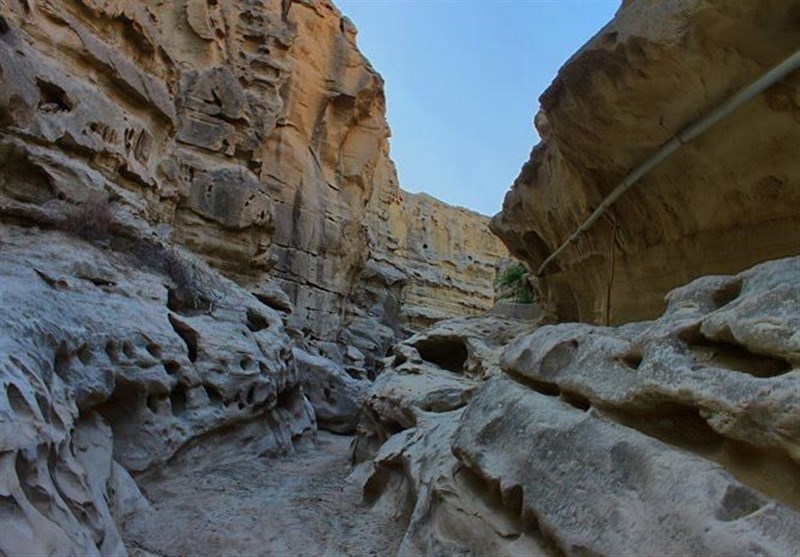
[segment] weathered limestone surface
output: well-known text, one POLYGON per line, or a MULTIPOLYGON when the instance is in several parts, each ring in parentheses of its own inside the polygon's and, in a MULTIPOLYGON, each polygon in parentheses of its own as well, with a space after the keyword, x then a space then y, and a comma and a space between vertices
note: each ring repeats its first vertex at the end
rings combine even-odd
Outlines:
POLYGON ((129 474, 142 478, 169 468, 186 471, 197 463, 212 467, 230 459, 292 450, 292 442, 316 430, 315 411, 323 427, 342 433, 354 429, 369 381, 392 344, 418 322, 401 311, 404 302, 429 304, 437 316, 472 313, 491 303, 492 260, 500 244, 488 234, 486 219, 413 195, 403 201, 389 154, 382 80, 357 49, 353 25, 327 0, 192 0, 137 2, 118 0, 0 0, 0 213, 2 301, 0 491, 5 499, 0 526, 0 554, 126 555, 117 526, 130 513, 147 505, 129 474), (418 250, 390 265, 384 256, 390 237, 403 250, 418 250), (475 263, 462 259, 459 250, 478 250, 475 263), (88 232, 93 243, 76 238, 88 232))
POLYGON ((499 361, 502 348, 514 338, 537 327, 539 323, 535 321, 518 321, 493 315, 486 315, 481 317, 463 318, 443 321, 395 346, 391 357, 387 358, 386 369, 376 380, 365 402, 354 448, 354 460, 359 462, 372 457, 380 446, 394 433, 414 426, 420 416, 458 409, 466 404, 478 382, 491 374, 499 371, 499 361))
POLYGON ((487 217, 466 209, 450 206, 424 194, 413 194, 397 189, 391 189, 370 208, 370 228, 373 248, 372 255, 376 260, 403 270, 409 276, 403 298, 403 323, 413 330, 420 330, 441 319, 481 314, 491 308, 494 302, 494 283, 498 261, 509 256, 505 246, 489 230, 487 217))
MULTIPOLYGON (((677 133, 792 53, 800 42, 799 3, 795 0, 728 2, 724 0, 673 0, 664 2, 626 1, 613 19, 563 66, 552 85, 540 98, 542 111, 535 121, 544 141, 535 147, 505 200, 502 212, 493 219, 492 228, 515 255, 535 268, 573 233, 623 177, 677 133)), ((608 213, 548 268, 540 284, 562 320, 601 322, 605 314, 606 291, 611 275, 611 251, 615 250, 615 273, 611 297, 611 323, 654 318, 663 311, 663 296, 670 290, 701 275, 738 272, 761 261, 797 254, 800 243, 800 177, 796 145, 800 144, 799 75, 795 72, 680 150, 616 202, 608 213), (612 244, 613 221, 620 225, 612 244)))
POLYGON ((36 554, 127 555, 116 527, 126 515, 147 505, 128 473, 156 471, 166 464, 202 462, 207 465, 248 454, 277 454, 291 449, 294 440, 315 431, 314 413, 302 392, 300 379, 280 315, 231 281, 220 276, 191 254, 176 251, 167 256, 192 268, 193 288, 216 293, 215 306, 201 310, 187 308, 176 294, 175 274, 168 275, 147 254, 100 247, 60 233, 5 225, 0 230, 0 288, 3 310, 0 319, 2 390, 0 397, 0 490, 5 498, 0 527, 0 551, 8 555, 36 554))
POLYGON ((375 384, 366 404, 354 449, 354 460, 361 463, 353 476, 363 484, 365 500, 380 512, 393 513, 408 526, 399 554, 618 555, 788 555, 800 545, 800 453, 798 443, 800 436, 800 257, 763 263, 737 276, 706 276, 668 294, 666 312, 656 321, 631 323, 614 329, 582 324, 543 325, 490 352, 483 361, 492 370, 492 354, 502 353, 500 368, 482 382, 433 352, 418 349, 425 342, 452 343, 467 326, 454 321, 448 337, 432 329, 398 346, 394 361, 375 384))
POLYGON ((4 198, 38 206, 55 197, 80 203, 74 184, 96 174, 118 185, 146 221, 170 228, 172 237, 242 284, 258 289, 268 277, 278 282, 295 306, 290 325, 332 341, 354 315, 348 298, 358 289, 370 253, 385 254, 390 240, 415 253, 394 262, 409 276, 409 305, 429 304, 439 317, 471 313, 491 304, 492 259, 501 247, 486 229, 486 219, 424 198, 402 198, 389 154, 383 82, 356 47, 354 26, 327 0, 222 2, 199 0, 165 2, 2 0, 0 46, 0 126, 0 160, 7 170, 0 178, 4 198), (393 215, 387 224, 372 214, 393 215), (475 250, 471 263, 461 250, 475 250))

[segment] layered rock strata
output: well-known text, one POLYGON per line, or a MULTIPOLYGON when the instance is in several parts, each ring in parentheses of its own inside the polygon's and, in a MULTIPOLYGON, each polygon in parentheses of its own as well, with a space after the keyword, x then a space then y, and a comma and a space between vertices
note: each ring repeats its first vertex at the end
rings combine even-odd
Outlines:
MULTIPOLYGON (((800 341, 797 332, 800 321, 800 258, 767 262, 735 276, 707 276, 669 293, 666 312, 657 320, 611 328, 580 324, 543 325, 532 333, 519 335, 502 351, 498 368, 484 381, 476 381, 461 357, 452 361, 423 342, 442 348, 469 331, 464 323, 453 323, 448 337, 433 331, 417 336, 416 347, 400 344, 394 362, 376 383, 366 405, 354 452, 366 502, 382 512, 393 512, 408 525, 400 555, 473 554, 548 555, 733 554, 787 555, 798 546, 800 512, 800 393, 800 341)), ((483 367, 494 369, 491 355, 483 367)))
POLYGON ((356 48, 354 27, 328 0, 215 2, 210 0, 147 3, 44 0, 4 0, 0 17, 0 159, 7 172, 2 173, 2 193, 9 202, 41 205, 54 197, 72 202, 82 202, 74 183, 105 177, 127 193, 122 198, 150 223, 170 227, 172 239, 201 255, 218 270, 250 288, 259 288, 267 277, 277 280, 295 307, 291 325, 318 338, 334 341, 351 315, 349 298, 358 288, 370 253, 387 253, 384 241, 390 232, 407 246, 421 240, 407 273, 414 305, 420 288, 442 316, 472 312, 492 304, 488 295, 491 261, 499 244, 456 245, 460 238, 489 235, 484 220, 432 201, 437 222, 422 225, 438 238, 428 242, 425 233, 408 240, 403 218, 414 218, 419 211, 402 203, 393 163, 390 161, 382 79, 356 48), (372 231, 373 211, 398 215, 391 223, 395 231, 372 231), (468 266, 458 249, 476 249, 477 265, 468 266), (434 289, 437 274, 451 274, 455 283, 434 289), (453 245, 447 244, 447 232, 453 230, 453 245), (472 300, 463 291, 479 293, 472 300))
MULTIPOLYGON (((676 134, 795 51, 800 40, 797 22, 800 5, 795 1, 744 2, 684 0, 676 2, 625 1, 613 20, 568 61, 540 100, 542 111, 536 121, 543 140, 532 152, 491 226, 513 253, 535 269, 580 226, 620 180, 676 134)), ((800 244, 800 186, 796 147, 800 142, 799 76, 796 72, 739 109, 653 170, 614 204, 604 217, 545 270, 540 286, 562 320, 605 322, 607 301, 612 324, 655 317, 663 311, 663 296, 670 290, 700 275, 736 272, 767 259, 796 255, 800 244)))
POLYGON ((376 261, 402 270, 409 277, 403 296, 402 323, 412 330, 421 330, 442 319, 478 315, 490 309, 495 301, 494 284, 497 264, 509 255, 501 241, 488 230, 489 219, 470 210, 450 206, 426 194, 413 194, 400 190, 388 190, 388 197, 377 198, 370 211, 370 231, 373 245, 372 256, 376 261))

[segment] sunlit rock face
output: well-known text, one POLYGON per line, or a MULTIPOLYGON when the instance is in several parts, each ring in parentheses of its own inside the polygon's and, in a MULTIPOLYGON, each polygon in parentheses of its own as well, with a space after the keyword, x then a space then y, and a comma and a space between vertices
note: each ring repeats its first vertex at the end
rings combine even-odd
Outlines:
POLYGON ((319 338, 334 339, 353 315, 348 298, 359 286, 370 253, 386 254, 391 235, 406 245, 407 227, 421 232, 408 238, 408 249, 419 253, 395 263, 409 278, 411 303, 416 306, 421 290, 432 315, 448 316, 473 312, 491 305, 492 259, 500 248, 486 229, 486 220, 435 202, 436 221, 425 225, 416 204, 404 202, 389 154, 383 80, 356 47, 356 28, 328 1, 263 1, 221 2, 186 0, 166 2, 11 0, 2 5, 3 31, 0 37, 0 123, 13 134, 1 137, 0 158, 10 171, 3 181, 3 194, 15 202, 41 205, 53 198, 81 201, 72 183, 105 177, 124 190, 123 200, 150 223, 170 226, 172 239, 190 248, 235 281, 258 289, 267 277, 278 282, 295 307, 290 324, 319 338), (374 217, 378 213, 395 215, 387 224, 374 217), (472 264, 460 251, 476 248, 472 264), (459 239, 472 237, 483 238, 472 244, 459 239), (441 277, 444 287, 431 286, 441 277))
MULTIPOLYGON (((782 0, 755 2, 696 1, 652 2, 634 0, 623 4, 614 19, 568 61, 540 100, 543 114, 536 120, 543 140, 533 150, 491 226, 515 255, 536 267, 582 223, 621 179, 674 135, 792 53, 800 42, 800 3, 782 0)), ((795 254, 800 244, 800 180, 796 147, 800 142, 799 76, 796 72, 745 105, 656 168, 613 205, 610 211, 545 271, 541 286, 562 319, 600 322, 606 317, 606 292, 613 271, 609 320, 616 323, 657 316, 664 308, 663 296, 671 289, 702 274, 737 272, 760 261, 795 254)))
POLYGON ((799 257, 766 262, 737 275, 705 276, 669 293, 666 312, 654 321, 606 327, 577 323, 519 323, 494 317, 446 321, 397 345, 393 358, 367 398, 352 452, 365 500, 377 512, 393 514, 406 528, 400 555, 654 555, 721 554, 788 555, 800 542, 797 526, 800 507, 800 392, 800 344, 796 324, 800 318, 799 257))
POLYGON ((446 318, 477 315, 491 308, 495 297, 494 286, 497 264, 509 255, 501 240, 489 231, 487 217, 463 208, 450 206, 426 194, 412 194, 396 188, 387 190, 373 204, 370 211, 370 231, 373 247, 372 256, 376 261, 402 270, 407 276, 407 283, 403 291, 402 324, 412 330, 418 330, 446 318))

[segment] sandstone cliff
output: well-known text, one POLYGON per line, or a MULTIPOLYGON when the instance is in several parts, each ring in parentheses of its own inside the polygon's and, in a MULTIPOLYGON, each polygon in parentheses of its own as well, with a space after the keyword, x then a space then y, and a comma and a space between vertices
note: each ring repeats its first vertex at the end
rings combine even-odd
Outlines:
POLYGON ((409 279, 403 293, 403 323, 412 329, 420 330, 440 319, 480 314, 491 308, 494 302, 494 282, 498 263, 509 256, 505 247, 489 230, 489 218, 469 210, 450 206, 426 194, 412 194, 396 188, 386 191, 388 199, 379 197, 370 209, 370 226, 373 248, 372 257, 377 261, 403 270, 409 279))
POLYGON ((403 317, 404 287, 413 303, 423 298, 440 316, 472 312, 491 304, 492 257, 501 249, 486 231, 486 220, 428 199, 404 205, 389 155, 382 81, 355 46, 355 29, 328 0, 239 1, 0 0, 0 289, 1 297, 0 490, 5 498, 0 535, 0 554, 127 555, 117 525, 129 514, 148 506, 130 475, 157 474, 164 469, 288 451, 322 425, 338 432, 352 429, 377 361, 412 322, 403 317), (395 237, 411 255, 390 264, 382 257, 395 237), (438 273, 457 273, 451 285, 432 287, 438 273), (480 249, 475 263, 464 262, 460 249, 480 249), (384 224, 373 211, 396 215, 384 224))
MULTIPOLYGON (((514 254, 535 268, 566 240, 620 180, 673 135, 792 53, 800 42, 799 2, 782 0, 749 2, 683 0, 674 2, 625 1, 615 18, 566 63, 540 100, 542 112, 536 121, 544 141, 535 147, 491 226, 514 254)), ((800 243, 800 180, 797 147, 800 142, 799 76, 797 72, 744 106, 655 169, 613 205, 610 211, 546 270, 540 285, 562 320, 602 321, 614 249, 615 273, 611 290, 611 322, 619 322, 656 317, 663 309, 663 297, 670 289, 703 274, 736 272, 762 260, 796 254, 800 243), (614 221, 619 227, 612 240, 614 221)))
POLYGON ((117 1, 2 0, 0 118, 3 134, 0 156, 3 162, 2 189, 7 209, 19 215, 57 198, 66 204, 83 202, 87 188, 104 191, 134 214, 167 231, 171 239, 191 249, 229 277, 254 290, 273 289, 267 281, 279 284, 295 307, 291 325, 323 339, 335 339, 352 312, 348 299, 359 287, 369 253, 387 253, 390 235, 417 254, 406 259, 411 304, 422 298, 445 317, 490 306, 491 260, 500 248, 485 231, 486 221, 432 201, 438 222, 428 225, 434 238, 424 250, 426 234, 409 235, 404 220, 427 210, 404 206, 390 157, 382 80, 356 48, 354 26, 328 1, 194 1, 133 3, 117 1), (388 223, 397 229, 372 230, 372 212, 396 215, 388 223), (459 249, 474 249, 478 263, 469 263, 459 249), (453 282, 433 287, 438 275, 453 274, 453 282), (478 243, 458 243, 459 238, 483 237, 478 243), (454 231, 453 245, 447 244, 447 230, 454 231), (480 293, 468 301, 464 290, 480 293))

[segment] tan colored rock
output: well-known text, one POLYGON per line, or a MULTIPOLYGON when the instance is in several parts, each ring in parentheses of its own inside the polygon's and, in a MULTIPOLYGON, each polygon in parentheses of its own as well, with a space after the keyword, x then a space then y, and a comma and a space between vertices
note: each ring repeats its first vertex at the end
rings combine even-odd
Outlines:
MULTIPOLYGON (((796 0, 752 2, 701 1, 657 2, 633 1, 624 3, 615 18, 569 60, 540 100, 544 114, 538 120, 544 142, 536 146, 505 200, 502 212, 493 219, 492 227, 514 254, 535 269, 580 226, 620 180, 673 136, 796 50, 800 37, 794 18, 800 6, 796 0)), ((670 290, 701 275, 738 272, 761 261, 796 254, 800 239, 800 178, 795 147, 800 141, 797 71, 739 109, 653 170, 613 205, 608 213, 546 269, 541 285, 562 320, 605 322, 606 291, 611 277, 612 220, 619 225, 613 245, 615 264, 610 316, 613 323, 654 318, 664 310, 663 297, 670 290)))
POLYGON ((494 284, 497 263, 508 255, 506 248, 489 230, 487 217, 466 209, 450 206, 424 194, 411 194, 399 189, 389 189, 390 198, 380 198, 381 204, 371 208, 372 257, 401 269, 409 277, 403 293, 404 322, 413 330, 420 330, 439 320, 462 316, 478 315, 490 309, 494 303, 494 284))
POLYGON ((487 230, 485 218, 428 199, 401 193, 389 154, 382 79, 356 48, 354 27, 329 1, 209 2, 202 0, 133 3, 116 0, 8 0, 1 5, 6 30, 0 43, 0 124, 14 133, 0 137, 0 161, 10 171, 0 176, 0 189, 9 202, 28 204, 26 215, 55 197, 74 202, 82 201, 79 182, 92 182, 98 189, 111 188, 149 222, 172 228, 170 236, 240 283, 257 290, 268 279, 284 288, 294 308, 289 325, 333 341, 351 318, 362 317, 347 300, 359 286, 368 258, 382 260, 397 249, 396 263, 410 279, 407 297, 412 324, 485 310, 491 303, 492 259, 503 250, 487 230), (426 305, 432 313, 421 316, 426 305))
MULTIPOLYGON (((621 555, 753 554, 783 556, 798 546, 800 409, 800 339, 795 325, 800 317, 800 257, 764 263, 736 276, 706 276, 669 293, 667 311, 657 321, 632 323, 616 328, 577 324, 544 325, 511 341, 501 355, 502 372, 491 373, 484 383, 424 362, 411 339, 398 347, 393 365, 379 378, 366 404, 353 453, 366 502, 383 514, 395 509, 408 528, 398 554, 621 555)), ((418 341, 443 338, 435 329, 416 336, 418 341)), ((453 321, 451 335, 459 336, 459 321, 453 321)))

